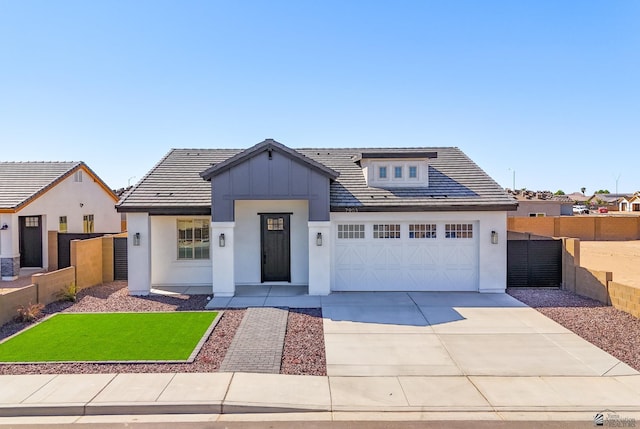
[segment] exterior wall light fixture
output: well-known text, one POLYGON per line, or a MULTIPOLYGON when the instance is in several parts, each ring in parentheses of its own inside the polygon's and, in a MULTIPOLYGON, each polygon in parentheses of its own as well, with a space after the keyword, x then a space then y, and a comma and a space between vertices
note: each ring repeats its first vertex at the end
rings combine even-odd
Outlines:
POLYGON ((219 247, 225 247, 225 234, 223 233, 222 232, 219 236, 219 247))
POLYGON ((320 232, 318 232, 316 236, 316 245, 318 246, 322 246, 322 242, 323 238, 322 237, 322 233, 320 232))
POLYGON ((491 231, 491 243, 494 244, 498 244, 498 233, 494 230, 495 231, 491 231))
POLYGON ((7 223, 3 223, 1 227, 0 226, 0 230, 7 230, 9 227, 7 223))
POLYGON ((136 232, 133 236, 133 246, 140 246, 140 242, 141 236, 139 232, 136 232))

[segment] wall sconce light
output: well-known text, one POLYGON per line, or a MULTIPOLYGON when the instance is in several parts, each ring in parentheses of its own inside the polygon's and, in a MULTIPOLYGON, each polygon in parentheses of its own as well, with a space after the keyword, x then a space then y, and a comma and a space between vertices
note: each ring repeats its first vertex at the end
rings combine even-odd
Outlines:
POLYGON ((139 232, 136 232, 133 236, 133 246, 140 246, 140 237, 141 237, 139 232))
POLYGON ((322 233, 320 232, 318 232, 316 236, 316 245, 318 246, 322 246, 322 242, 323 238, 322 237, 322 233))
POLYGON ((9 224, 4 223, 0 228, 0 230, 7 230, 9 228, 8 225, 9 224))
POLYGON ((225 247, 225 234, 223 233, 222 232, 219 236, 219 247, 225 247))
POLYGON ((494 244, 498 244, 498 233, 495 231, 491 231, 491 243, 494 244))

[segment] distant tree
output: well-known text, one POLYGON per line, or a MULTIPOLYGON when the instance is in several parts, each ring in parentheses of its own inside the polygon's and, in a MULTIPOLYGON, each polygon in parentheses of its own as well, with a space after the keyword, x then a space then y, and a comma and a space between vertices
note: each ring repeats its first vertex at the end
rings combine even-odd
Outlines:
POLYGON ((596 194, 609 194, 610 192, 610 191, 605 189, 601 189, 601 190, 596 191, 596 194))
POLYGON ((582 194, 585 194, 586 188, 587 187, 581 187, 581 189, 580 189, 582 194))
POLYGON ((557 190, 554 194, 555 195, 565 195, 565 192, 562 190, 561 189, 557 190))

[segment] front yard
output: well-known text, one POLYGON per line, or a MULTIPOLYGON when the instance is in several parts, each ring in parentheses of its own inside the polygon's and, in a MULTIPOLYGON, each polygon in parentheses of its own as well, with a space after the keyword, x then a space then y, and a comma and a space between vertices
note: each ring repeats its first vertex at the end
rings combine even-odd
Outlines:
POLYGON ((204 336, 208 336, 213 329, 218 312, 196 312, 111 313, 67 313, 57 314, 41 322, 0 344, 0 362, 71 362, 94 361, 186 361, 198 351, 197 347, 204 336))

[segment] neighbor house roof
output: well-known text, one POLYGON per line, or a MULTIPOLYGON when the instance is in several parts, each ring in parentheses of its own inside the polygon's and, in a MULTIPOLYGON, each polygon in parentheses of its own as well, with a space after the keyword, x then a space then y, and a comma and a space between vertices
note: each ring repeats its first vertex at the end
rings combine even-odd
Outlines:
MULTIPOLYGON (((454 147, 414 148, 317 148, 295 149, 295 153, 310 164, 318 165, 338 176, 330 183, 330 205, 332 211, 343 211, 349 208, 355 208, 361 211, 454 210, 516 210, 517 200, 505 193, 503 189, 459 149, 454 147), (425 153, 436 156, 429 160, 429 186, 410 188, 385 188, 368 186, 359 162, 363 153, 384 156, 395 154, 423 158, 425 153)), ((203 172, 214 173, 217 165, 235 162, 244 150, 240 149, 172 149, 136 186, 123 196, 117 206, 119 211, 133 212, 137 211, 161 214, 210 214, 211 196, 211 184, 200 177, 203 172)))
POLYGON ((117 198, 113 192, 84 162, 0 162, 0 212, 16 212, 45 193, 67 177, 79 169, 86 171, 107 192, 108 192, 116 202, 117 198))
POLYGON ((506 192, 515 197, 519 201, 525 202, 529 201, 550 203, 573 204, 573 200, 569 196, 565 195, 557 195, 549 191, 541 191, 519 190, 515 190, 507 189, 506 192))

